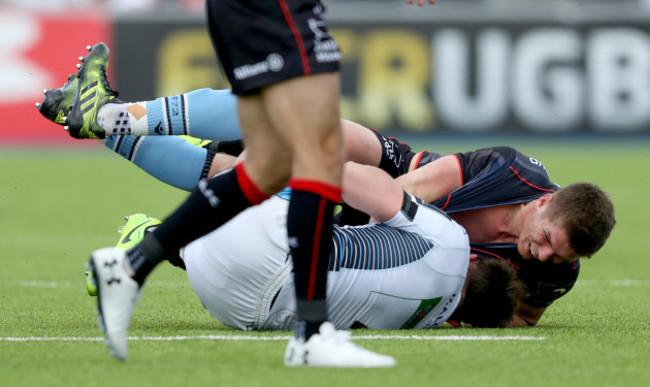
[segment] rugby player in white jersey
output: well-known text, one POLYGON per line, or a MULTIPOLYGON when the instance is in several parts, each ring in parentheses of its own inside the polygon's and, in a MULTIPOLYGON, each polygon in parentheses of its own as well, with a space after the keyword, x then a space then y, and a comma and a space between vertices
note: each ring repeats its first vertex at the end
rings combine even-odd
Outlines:
MULTIPOLYGON (((452 317, 473 326, 502 327, 508 325, 519 301, 525 294, 523 282, 518 281, 516 271, 508 263, 498 260, 470 260, 468 238, 464 229, 441 211, 404 192, 390 176, 377 168, 347 162, 344 175, 344 200, 349 204, 372 215, 380 223, 351 227, 335 227, 334 242, 329 268, 327 302, 331 322, 336 328, 413 329, 437 327, 452 317)), ((296 320, 296 302, 293 288, 292 263, 285 228, 288 201, 284 195, 278 195, 256 207, 248 209, 220 228, 188 245, 179 252, 192 286, 204 305, 216 319, 229 326, 245 330, 291 330, 296 320)), ((144 218, 140 218, 132 224, 137 228, 144 218)), ((123 234, 134 234, 128 225, 123 234)))

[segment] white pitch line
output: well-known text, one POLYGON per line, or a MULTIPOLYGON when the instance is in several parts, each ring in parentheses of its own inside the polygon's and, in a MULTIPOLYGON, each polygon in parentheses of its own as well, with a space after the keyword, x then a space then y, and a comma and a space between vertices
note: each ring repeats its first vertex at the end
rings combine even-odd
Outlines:
POLYGON ((369 336, 353 336, 352 339, 383 339, 406 340, 426 340, 449 341, 533 341, 544 340, 546 337, 532 336, 459 336, 455 335, 447 336, 418 336, 414 335, 408 336, 392 336, 373 335, 369 336))
POLYGON ((650 285, 650 281, 646 280, 632 279, 617 279, 612 280, 603 281, 593 280, 578 280, 576 285, 587 286, 599 286, 606 285, 618 287, 644 287, 650 285))
MULTIPOLYGON (((387 335, 368 335, 364 336, 352 336, 352 339, 361 340, 422 340, 427 341, 431 340, 440 341, 536 341, 545 340, 545 337, 531 336, 457 336, 459 335, 445 336, 387 335)), ((127 337, 131 341, 179 341, 202 340, 243 341, 283 341, 288 340, 291 336, 277 336, 271 337, 251 336, 200 335, 202 336, 170 336, 166 337, 158 336, 153 337, 147 336, 133 336, 127 337)), ((74 341, 86 342, 103 341, 103 338, 95 337, 0 337, 0 341, 15 342, 74 341)))
MULTIPOLYGON (((12 281, 0 281, 0 286, 13 287, 42 288, 69 288, 73 286, 81 288, 85 287, 85 279, 80 276, 80 280, 74 283, 67 281, 40 281, 34 280, 12 281)), ((148 282, 148 286, 152 286, 164 288, 182 288, 191 286, 189 282, 185 281, 173 282, 175 281, 154 281, 148 282)))
MULTIPOLYGON (((69 288, 73 286, 78 287, 84 285, 83 278, 79 282, 61 281, 30 280, 14 281, 0 281, 0 286, 11 287, 42 288, 69 288)), ((650 281, 641 279, 614 279, 610 280, 578 280, 577 285, 584 286, 600 286, 631 287, 646 287, 650 285, 650 281)), ((182 281, 178 282, 172 281, 153 281, 148 282, 148 286, 152 286, 164 288, 181 288, 190 287, 189 283, 182 281)))
POLYGON ((59 282, 61 281, 37 281, 33 280, 31 281, 5 281, 1 283, 4 285, 10 287, 18 287, 41 288, 71 288, 71 282, 67 281, 59 282))

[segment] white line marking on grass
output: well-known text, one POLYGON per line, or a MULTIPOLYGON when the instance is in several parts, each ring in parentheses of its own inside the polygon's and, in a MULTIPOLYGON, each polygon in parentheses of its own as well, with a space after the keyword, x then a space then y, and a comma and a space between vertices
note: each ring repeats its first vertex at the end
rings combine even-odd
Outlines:
MULTIPOLYGON (((0 286, 13 287, 46 288, 71 288, 73 285, 70 281, 49 281, 37 280, 9 281, 0 281, 0 286)), ((595 280, 578 280, 577 284, 584 286, 601 286, 606 285, 620 287, 644 287, 650 285, 650 281, 639 279, 618 279, 614 280, 599 281, 595 280)), ((158 281, 154 280, 148 282, 148 287, 171 288, 190 288, 190 283, 183 281, 158 281)), ((82 278, 80 281, 74 285, 83 287, 84 283, 82 278)))
POLYGON ((531 341, 544 340, 546 337, 528 336, 459 336, 455 335, 447 336, 418 336, 414 335, 408 336, 391 336, 373 335, 371 336, 353 336, 352 339, 383 339, 406 340, 427 340, 450 341, 524 341, 531 341))
MULTIPOLYGON (((73 286, 82 288, 85 287, 85 280, 80 276, 80 280, 73 285, 71 281, 52 281, 34 280, 12 281, 0 281, 0 285, 8 287, 46 288, 69 288, 73 286)), ((149 288, 152 286, 160 288, 188 288, 191 286, 189 282, 183 281, 176 282, 172 281, 152 281, 147 283, 149 288)))
POLYGON ((37 281, 33 280, 31 281, 3 281, 2 284, 9 287, 18 287, 41 288, 71 288, 71 282, 67 281, 62 282, 52 281, 37 281))
POLYGON ((622 280, 613 280, 611 285, 618 286, 630 287, 637 286, 642 286, 646 285, 650 283, 649 281, 639 280, 624 279, 622 280))
POLYGON ((578 280, 577 284, 584 286, 601 286, 604 284, 612 286, 620 287, 642 287, 650 285, 650 281, 646 280, 634 279, 620 279, 616 280, 609 280, 605 281, 591 280, 578 280))
POLYGON ((83 337, 0 337, 0 341, 17 342, 33 342, 56 341, 103 341, 103 338, 83 337))
MULTIPOLYGON (((352 339, 365 340, 422 340, 426 341, 430 340, 441 341, 536 341, 545 340, 545 337, 529 336, 460 336, 456 335, 446 336, 386 335, 368 335, 364 336, 353 336, 352 339)), ((131 336, 127 338, 131 341, 182 341, 199 340, 232 341, 283 341, 288 340, 291 336, 275 336, 271 337, 263 336, 247 336, 203 335, 198 336, 170 336, 166 337, 158 336, 131 336)), ((103 341, 103 338, 95 337, 0 337, 0 341, 17 342, 74 341, 88 342, 103 341)))

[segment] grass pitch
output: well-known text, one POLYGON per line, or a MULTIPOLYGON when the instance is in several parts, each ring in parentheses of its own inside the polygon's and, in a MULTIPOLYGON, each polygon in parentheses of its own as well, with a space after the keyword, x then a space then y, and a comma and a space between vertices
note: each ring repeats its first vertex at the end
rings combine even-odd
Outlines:
POLYGON ((132 321, 129 359, 121 363, 111 358, 101 340, 94 316, 95 300, 85 294, 83 266, 92 250, 115 244, 123 216, 139 211, 164 218, 187 194, 162 184, 103 148, 61 151, 0 149, 0 386, 132 386, 214 385, 233 386, 346 385, 357 386, 464 385, 471 386, 621 385, 650 386, 650 262, 642 253, 650 226, 650 158, 649 141, 596 141, 572 140, 518 141, 488 140, 468 142, 430 140, 419 142, 409 139, 417 148, 456 152, 505 142, 544 162, 553 180, 563 185, 576 181, 591 181, 608 191, 616 205, 618 224, 606 246, 591 260, 584 260, 579 282, 571 292, 551 306, 537 327, 499 330, 442 328, 428 331, 354 331, 355 340, 367 348, 396 356, 398 367, 385 370, 289 369, 281 366, 287 333, 256 333, 236 331, 219 324, 202 307, 181 270, 162 264, 151 276, 132 321))

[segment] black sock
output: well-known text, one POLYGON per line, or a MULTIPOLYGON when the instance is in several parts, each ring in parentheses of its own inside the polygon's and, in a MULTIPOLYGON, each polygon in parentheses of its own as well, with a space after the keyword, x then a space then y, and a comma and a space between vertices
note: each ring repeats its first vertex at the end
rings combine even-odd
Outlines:
POLYGON ((310 322, 303 320, 299 320, 296 322, 295 335, 296 338, 303 338, 307 340, 314 334, 319 333, 319 328, 322 322, 310 322))
POLYGON ((244 148, 243 141, 241 140, 227 140, 217 141, 215 140, 203 146, 205 148, 215 153, 225 153, 229 155, 235 156, 239 156, 243 152, 244 148))
POLYGON ((179 249, 196 239, 214 230, 251 205, 251 203, 246 197, 240 188, 235 169, 231 169, 220 174, 209 180, 202 180, 198 183, 198 187, 190 195, 183 204, 151 232, 146 235, 142 242, 129 250, 128 255, 135 272, 134 278, 140 283, 144 282, 144 278, 151 272, 156 265, 167 257, 177 253, 179 249))
POLYGON ((134 271, 133 278, 141 286, 143 285, 145 280, 148 275, 157 265, 160 262, 154 258, 164 254, 160 243, 149 233, 147 233, 141 242, 127 251, 127 257, 134 271))
MULTIPOLYGON (((316 331, 321 322, 327 320, 326 292, 327 278, 332 242, 333 214, 334 203, 322 196, 315 193, 293 189, 289 208, 287 226, 289 241, 294 267, 294 278, 297 301, 297 313, 298 319, 306 322, 305 327, 306 338, 316 331)), ((296 335, 301 334, 297 330, 296 335)))

